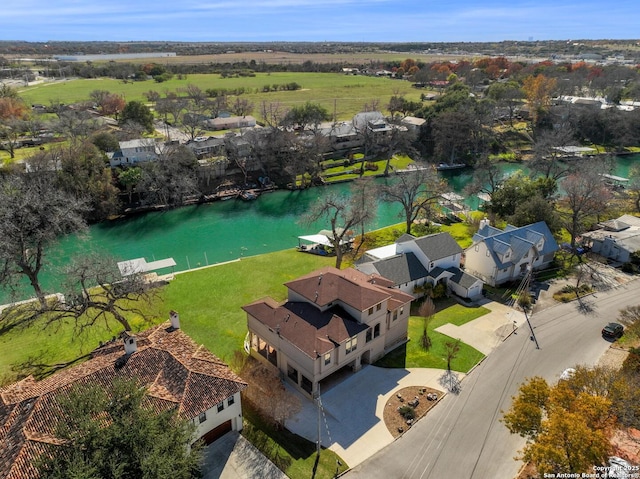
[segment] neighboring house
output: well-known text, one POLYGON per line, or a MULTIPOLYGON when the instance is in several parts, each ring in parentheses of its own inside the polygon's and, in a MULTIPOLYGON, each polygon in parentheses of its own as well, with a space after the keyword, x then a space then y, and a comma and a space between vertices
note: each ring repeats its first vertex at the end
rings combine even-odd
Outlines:
POLYGON ((353 127, 362 135, 367 130, 379 135, 383 135, 392 131, 393 127, 389 124, 387 122, 383 114, 378 111, 371 111, 367 112, 360 112, 355 115, 352 120, 353 127))
POLYGON ((159 155, 159 149, 155 140, 151 139, 138 139, 134 140, 124 141, 119 142, 119 150, 114 152, 108 153, 109 161, 111 167, 124 166, 132 166, 141 162, 157 160, 159 155))
POLYGON ((332 267, 326 267, 284 284, 288 289, 288 299, 281 304, 270 298, 261 299, 242 307, 247 314, 248 336, 245 348, 254 356, 272 364, 298 388, 310 395, 315 395, 321 382, 346 366, 357 372, 363 364, 371 363, 406 341, 411 302, 413 297, 390 287, 392 283, 380 276, 369 276, 353 269, 338 270, 332 267))
POLYGON ((582 235, 582 243, 586 246, 590 247, 592 252, 596 253, 614 261, 625 263, 630 261, 630 255, 640 250, 640 218, 629 215, 624 215, 619 218, 600 223, 600 229, 588 232, 582 235))
POLYGON ((205 126, 213 130, 222 130, 240 128, 244 128, 255 127, 257 123, 255 118, 249 115, 245 116, 240 116, 218 117, 213 119, 209 119, 204 122, 205 126))
POLYGON ((413 132, 416 136, 421 127, 426 123, 426 119, 411 116, 407 116, 402 119, 402 123, 409 131, 413 132))
POLYGON ((117 378, 137 378, 148 390, 148 404, 158 411, 176 408, 179 416, 193 421, 197 428, 194 439, 203 438, 208 444, 229 430, 242 430, 242 414, 240 393, 247 385, 219 359, 203 347, 198 345, 179 329, 178 313, 172 312, 170 321, 135 335, 124 334, 124 344, 120 341, 112 341, 93 351, 91 360, 58 372, 38 382, 32 376, 0 389, 0 477, 8 479, 24 479, 38 477, 33 465, 38 454, 61 443, 55 436, 56 419, 59 410, 58 397, 70 391, 71 387, 92 383, 108 384, 117 378))
POLYGON ((198 159, 210 158, 220 156, 226 156, 225 138, 220 137, 198 137, 188 142, 184 145, 191 150, 198 159))
POLYGON ((360 147, 363 143, 362 138, 354 127, 352 123, 348 122, 338 122, 327 125, 321 125, 320 133, 328 138, 332 149, 337 150, 341 150, 360 147))
POLYGON ((417 238, 408 234, 401 236, 395 244, 367 251, 355 267, 366 274, 378 274, 392 281, 395 287, 406 293, 416 295, 416 288, 428 283, 435 285, 443 282, 448 288, 461 297, 473 299, 481 295, 483 282, 460 269, 460 262, 463 250, 449 233, 438 233, 417 238))
POLYGON ((487 283, 493 286, 520 279, 530 271, 548 267, 552 261, 555 253, 558 249, 558 245, 545 222, 541 222, 521 227, 508 225, 504 231, 491 226, 487 220, 483 220, 478 231, 473 238, 473 244, 465 250, 465 270, 470 273, 481 278, 487 283))

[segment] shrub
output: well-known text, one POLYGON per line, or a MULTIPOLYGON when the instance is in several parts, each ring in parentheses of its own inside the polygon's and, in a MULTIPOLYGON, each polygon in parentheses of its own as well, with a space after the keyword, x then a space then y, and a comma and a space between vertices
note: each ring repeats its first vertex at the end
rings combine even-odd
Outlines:
POLYGON ((414 419, 416 415, 415 413, 415 409, 412 407, 408 405, 402 405, 398 410, 399 414, 404 418, 408 420, 410 419, 414 419))
POLYGON ((631 348, 627 357, 624 361, 622 367, 623 371, 638 373, 640 373, 640 348, 631 348))

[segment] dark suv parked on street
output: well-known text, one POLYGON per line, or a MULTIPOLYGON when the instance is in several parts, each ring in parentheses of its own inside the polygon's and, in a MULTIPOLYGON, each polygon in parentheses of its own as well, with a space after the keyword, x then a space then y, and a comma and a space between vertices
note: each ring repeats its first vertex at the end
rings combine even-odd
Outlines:
POLYGON ((606 325, 602 330, 602 337, 616 339, 622 336, 624 329, 623 325, 617 323, 611 322, 606 325))

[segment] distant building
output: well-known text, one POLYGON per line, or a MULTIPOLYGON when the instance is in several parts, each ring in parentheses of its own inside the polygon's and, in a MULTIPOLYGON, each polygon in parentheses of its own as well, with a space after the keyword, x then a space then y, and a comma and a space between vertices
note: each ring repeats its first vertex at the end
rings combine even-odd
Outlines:
POLYGON ((255 127, 257 123, 255 118, 249 115, 245 116, 238 116, 220 117, 206 120, 204 123, 206 127, 216 131, 230 129, 255 127))
POLYGON ((119 150, 107 154, 109 161, 111 167, 124 166, 133 166, 139 163, 149 161, 154 161, 158 159, 160 151, 157 142, 153 139, 145 138, 119 142, 119 150))
POLYGON ((600 228, 594 231, 587 232, 582 235, 582 243, 591 248, 591 251, 616 262, 625 263, 630 261, 633 253, 640 251, 640 218, 630 215, 623 215, 618 218, 599 223, 600 228))

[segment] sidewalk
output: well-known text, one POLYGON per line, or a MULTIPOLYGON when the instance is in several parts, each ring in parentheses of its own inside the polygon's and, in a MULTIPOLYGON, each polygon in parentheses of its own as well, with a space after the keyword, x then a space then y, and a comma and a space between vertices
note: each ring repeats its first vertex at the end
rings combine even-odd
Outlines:
POLYGON ((435 330, 454 338, 458 338, 463 342, 473 347, 485 355, 489 354, 516 329, 524 324, 526 320, 524 313, 501 303, 485 300, 479 304, 492 312, 458 327, 448 322, 435 330))

